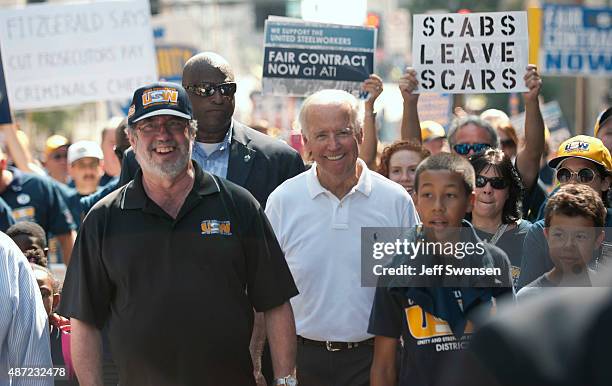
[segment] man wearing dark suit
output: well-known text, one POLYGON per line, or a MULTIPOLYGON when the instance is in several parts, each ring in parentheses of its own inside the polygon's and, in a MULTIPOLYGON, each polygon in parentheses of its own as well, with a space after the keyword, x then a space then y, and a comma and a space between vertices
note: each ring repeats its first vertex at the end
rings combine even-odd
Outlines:
MULTIPOLYGON (((227 61, 216 53, 206 52, 195 55, 185 64, 182 81, 192 103, 194 116, 198 123, 198 129, 192 158, 198 162, 203 169, 233 182, 245 188, 264 206, 269 195, 276 187, 286 180, 304 171, 304 165, 299 153, 281 141, 270 137, 232 119, 234 113, 236 84, 233 71, 227 61)), ((128 150, 123 160, 119 187, 130 181, 139 167, 132 151, 128 150)))

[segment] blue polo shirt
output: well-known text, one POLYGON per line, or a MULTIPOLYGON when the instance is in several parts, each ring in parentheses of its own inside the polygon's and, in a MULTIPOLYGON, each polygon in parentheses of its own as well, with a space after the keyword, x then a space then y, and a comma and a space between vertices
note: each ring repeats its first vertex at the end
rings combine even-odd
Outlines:
POLYGON ((5 232, 11 226, 16 222, 12 215, 12 211, 9 205, 0 197, 0 231, 5 232))
POLYGON ((71 215, 62 197, 60 192, 49 178, 43 177, 33 174, 23 172, 13 167, 6 168, 13 174, 13 180, 3 193, 0 195, 12 209, 12 214, 16 221, 32 221, 38 223, 48 233, 55 235, 60 235, 65 234, 76 228, 71 215))

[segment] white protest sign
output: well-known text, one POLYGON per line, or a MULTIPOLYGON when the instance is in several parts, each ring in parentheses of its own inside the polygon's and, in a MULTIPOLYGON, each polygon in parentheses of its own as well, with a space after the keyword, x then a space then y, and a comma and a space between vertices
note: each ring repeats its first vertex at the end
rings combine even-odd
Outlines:
POLYGON ((527 16, 526 12, 498 12, 494 13, 450 14, 429 14, 413 15, 413 67, 416 69, 419 83, 417 92, 462 93, 506 93, 527 91, 523 79, 528 63, 528 50, 529 46, 527 16))
POLYGON ((76 104, 94 101, 130 98, 137 87, 157 80, 156 58, 150 21, 149 3, 145 0, 84 3, 80 4, 52 4, 34 5, 18 9, 5 9, 0 11, 0 45, 11 107, 18 110, 76 104))

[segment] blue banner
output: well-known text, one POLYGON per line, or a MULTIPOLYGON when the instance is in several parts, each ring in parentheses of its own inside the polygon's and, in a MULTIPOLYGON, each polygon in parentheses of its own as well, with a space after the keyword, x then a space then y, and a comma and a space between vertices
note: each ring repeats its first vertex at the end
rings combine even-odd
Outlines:
POLYGON ((546 4, 543 9, 543 23, 540 56, 540 64, 543 74, 554 75, 579 75, 612 76, 612 14, 612 8, 589 8, 576 5, 560 5, 546 4))
POLYGON ((1 55, 0 53, 0 124, 12 123, 9 103, 8 98, 3 68, 2 64, 1 55))
POLYGON ((265 41, 266 45, 273 44, 289 44, 303 46, 323 46, 331 48, 352 48, 373 49, 373 43, 375 38, 376 30, 369 28, 345 26, 330 27, 314 26, 305 24, 287 23, 269 21, 266 25, 266 36, 265 41))

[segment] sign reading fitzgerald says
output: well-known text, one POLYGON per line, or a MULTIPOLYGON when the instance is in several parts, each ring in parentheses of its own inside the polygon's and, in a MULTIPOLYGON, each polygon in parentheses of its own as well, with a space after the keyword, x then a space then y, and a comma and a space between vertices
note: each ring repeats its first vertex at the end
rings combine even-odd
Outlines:
POLYGON ((361 84, 374 70, 374 56, 376 37, 376 29, 368 27, 345 26, 310 22, 286 18, 271 18, 266 21, 265 30, 262 90, 264 94, 299 96, 306 96, 323 89, 339 89, 348 91, 357 97, 364 98, 368 95, 361 90, 361 84))
POLYGON ((80 4, 49 4, 33 5, 18 9, 4 9, 0 11, 0 42, 9 98, 13 110, 50 107, 102 100, 130 98, 137 87, 158 80, 148 0, 126 1, 95 2, 80 4))
POLYGON ((526 12, 498 12, 494 13, 448 14, 429 14, 413 15, 413 67, 416 69, 419 83, 417 92, 466 93, 503 93, 527 91, 523 79, 528 63, 528 50, 529 46, 527 16, 526 12))

